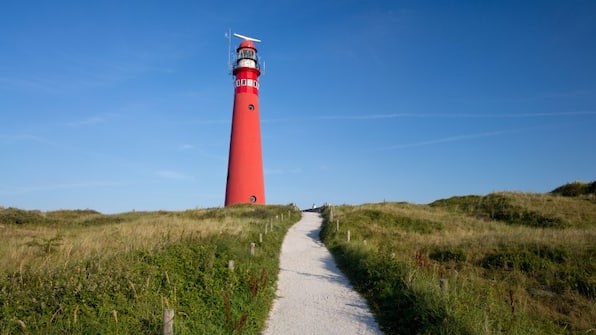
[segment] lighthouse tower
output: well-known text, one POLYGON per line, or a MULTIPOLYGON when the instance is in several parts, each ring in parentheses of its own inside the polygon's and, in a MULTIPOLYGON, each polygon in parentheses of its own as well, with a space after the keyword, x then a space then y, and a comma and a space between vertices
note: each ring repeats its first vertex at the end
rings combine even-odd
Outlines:
POLYGON ((236 51, 236 62, 233 67, 234 83, 234 101, 228 167, 225 206, 241 203, 265 204, 265 198, 260 129, 259 102, 258 98, 260 67, 254 42, 261 42, 258 40, 234 33, 235 36, 243 39, 236 51))

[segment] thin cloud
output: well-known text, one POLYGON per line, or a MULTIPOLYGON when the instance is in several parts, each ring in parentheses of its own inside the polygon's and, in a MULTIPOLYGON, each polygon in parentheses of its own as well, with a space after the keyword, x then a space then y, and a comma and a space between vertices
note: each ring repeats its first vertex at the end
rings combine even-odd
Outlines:
POLYGON ((596 115, 596 111, 584 110, 586 111, 560 112, 528 113, 507 113, 501 114, 493 113, 489 114, 469 113, 401 113, 380 114, 358 115, 336 115, 302 118, 287 118, 263 119, 262 122, 306 121, 342 120, 350 121, 351 120, 378 120, 402 118, 437 118, 470 119, 490 119, 529 118, 560 117, 571 117, 596 115))
POLYGON ((75 127, 82 126, 92 125, 104 122, 104 119, 96 116, 95 117, 91 117, 83 120, 70 122, 66 123, 67 126, 75 127))
POLYGON ((533 113, 515 113, 493 114, 456 114, 431 114, 420 116, 423 117, 434 117, 438 118, 442 117, 449 118, 531 118, 554 117, 569 117, 589 115, 596 115, 596 111, 574 111, 572 112, 555 112, 533 113))
POLYGON ((3 189, 5 190, 0 190, 0 195, 6 196, 40 192, 43 192, 68 189, 93 188, 111 186, 120 184, 115 182, 97 181, 85 181, 87 182, 71 183, 63 183, 55 184, 41 185, 18 187, 11 190, 3 189))
POLYGON ((284 174, 284 170, 280 169, 264 169, 264 175, 282 175, 284 174))
MULTIPOLYGON (((217 119, 214 119, 210 120, 195 120, 175 122, 172 124, 192 125, 202 125, 221 124, 231 124, 231 119, 223 119, 215 120, 217 119)), ((262 120, 260 121, 264 122, 266 121, 262 120)))
POLYGON ((47 92, 53 93, 57 91, 55 88, 56 83, 48 79, 34 76, 27 78, 18 78, 4 77, 0 77, 0 86, 21 89, 29 89, 47 92))
POLYGON ((98 86, 98 82, 95 83, 80 77, 73 77, 67 78, 63 75, 46 75, 46 77, 21 75, 21 77, 4 77, 0 78, 0 86, 22 90, 26 90, 45 93, 43 94, 60 95, 64 95, 70 93, 79 91, 83 88, 93 87, 98 86))
POLYGON ((279 175, 294 174, 298 174, 302 173, 302 169, 301 168, 281 169, 269 169, 265 168, 264 170, 264 174, 267 175, 279 175))
POLYGON ((30 142, 52 147, 57 148, 64 149, 65 146, 51 141, 43 137, 38 136, 29 134, 13 134, 15 135, 0 134, 0 144, 12 144, 22 142, 30 142))
POLYGON ((104 113, 97 115, 93 116, 80 120, 73 121, 65 123, 66 126, 73 127, 78 127, 87 126, 104 123, 108 122, 113 119, 121 116, 120 114, 114 113, 104 113))
POLYGON ((28 141, 45 142, 45 139, 42 138, 37 136, 26 134, 10 135, 4 134, 0 134, 0 143, 11 143, 15 142, 28 141))
POLYGON ((161 170, 156 172, 156 175, 161 178, 171 180, 194 180, 194 177, 180 172, 169 170, 161 170))
POLYGON ((0 87, 31 91, 54 95, 67 95, 99 87, 111 86, 132 78, 137 78, 148 73, 176 73, 176 68, 162 64, 170 64, 172 60, 179 59, 182 55, 174 50, 165 48, 161 51, 153 49, 149 53, 143 48, 137 50, 130 49, 113 53, 105 53, 100 56, 94 55, 92 56, 75 52, 57 52, 44 55, 60 68, 59 72, 46 71, 41 74, 33 72, 28 73, 24 72, 18 76, 0 76, 0 87))
POLYGON ((496 136, 504 134, 514 132, 510 130, 508 131, 498 131, 469 134, 455 136, 438 139, 401 144, 380 148, 383 150, 404 149, 403 148, 417 147, 438 144, 453 142, 463 141, 480 138, 496 136))

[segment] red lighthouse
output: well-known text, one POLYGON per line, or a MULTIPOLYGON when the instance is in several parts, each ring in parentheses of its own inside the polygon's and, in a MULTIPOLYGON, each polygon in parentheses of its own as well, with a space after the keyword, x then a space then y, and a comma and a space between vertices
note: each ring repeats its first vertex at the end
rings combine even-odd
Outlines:
POLYGON ((265 199, 262 154, 260 131, 259 102, 258 96, 259 90, 259 84, 260 66, 254 42, 261 42, 256 39, 237 34, 233 35, 243 39, 236 51, 236 62, 233 67, 234 83, 234 101, 229 156, 225 206, 241 203, 265 204, 265 199))

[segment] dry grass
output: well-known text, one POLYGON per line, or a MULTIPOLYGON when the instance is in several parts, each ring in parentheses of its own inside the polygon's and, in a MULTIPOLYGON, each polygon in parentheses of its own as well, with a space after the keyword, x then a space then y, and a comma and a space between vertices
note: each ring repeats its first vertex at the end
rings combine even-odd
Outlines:
POLYGON ((596 206, 593 205, 596 198, 592 197, 567 197, 548 194, 527 193, 517 192, 502 192, 498 194, 511 198, 515 204, 532 211, 542 213, 548 216, 554 216, 563 218, 578 225, 591 225, 596 224, 594 221, 596 217, 596 206))
MULTIPOLYGON (((352 235, 352 240, 359 241, 368 240, 373 246, 376 239, 380 239, 386 242, 386 236, 397 236, 392 247, 397 251, 427 249, 434 247, 442 247, 462 246, 471 251, 472 255, 484 255, 480 250, 494 250, 505 244, 513 242, 526 245, 535 243, 546 244, 554 246, 573 244, 573 250, 585 250, 594 245, 596 238, 596 229, 584 226, 561 229, 538 229, 531 227, 510 225, 502 222, 485 220, 463 215, 424 205, 385 203, 367 204, 359 206, 343 206, 337 213, 336 218, 349 217, 353 213, 368 209, 381 211, 394 216, 414 218, 439 223, 441 228, 428 233, 421 233, 411 232, 407 233, 407 242, 400 240, 399 236, 406 237, 403 228, 397 225, 392 226, 373 220, 361 223, 367 226, 368 233, 352 235)), ((588 213, 582 208, 573 203, 572 199, 557 197, 564 204, 554 208, 571 208, 570 214, 563 213, 566 217, 579 217, 584 222, 596 218, 596 212, 588 213)), ((536 208, 552 211, 553 206, 549 206, 549 202, 544 202, 544 207, 536 207, 536 200, 543 202, 542 195, 536 195, 515 193, 523 198, 520 203, 531 203, 536 208)))
MULTIPOLYGON (((108 257, 114 254, 140 249, 153 250, 186 237, 204 237, 215 234, 226 234, 237 235, 242 233, 243 228, 251 219, 228 216, 228 217, 198 220, 179 213, 150 212, 152 213, 130 213, 122 215, 114 215, 114 222, 94 226, 71 224, 29 224, 17 225, 5 224, 0 226, 0 234, 4 237, 0 248, 0 267, 5 272, 10 272, 27 267, 54 267, 65 266, 70 262, 93 257, 108 257)), ((185 211, 186 214, 201 215, 210 210, 185 211)))

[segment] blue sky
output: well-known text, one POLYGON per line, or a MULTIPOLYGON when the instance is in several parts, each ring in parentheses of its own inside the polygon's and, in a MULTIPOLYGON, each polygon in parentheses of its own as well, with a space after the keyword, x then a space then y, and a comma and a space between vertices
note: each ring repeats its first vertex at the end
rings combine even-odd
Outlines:
POLYGON ((228 41, 223 36, 228 29, 264 40, 257 47, 267 69, 260 79, 260 106, 267 203, 309 205, 316 203, 356 204, 386 200, 426 203, 445 197, 501 191, 545 192, 573 180, 596 180, 596 1, 369 1, 285 0, 272 2, 132 1, 9 1, 3 1, 0 19, 0 206, 42 210, 90 208, 109 213, 137 210, 173 210, 223 206, 233 97, 232 77, 227 68, 228 41))

